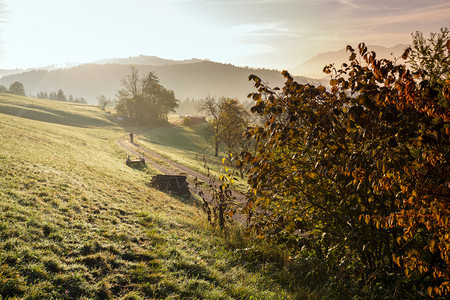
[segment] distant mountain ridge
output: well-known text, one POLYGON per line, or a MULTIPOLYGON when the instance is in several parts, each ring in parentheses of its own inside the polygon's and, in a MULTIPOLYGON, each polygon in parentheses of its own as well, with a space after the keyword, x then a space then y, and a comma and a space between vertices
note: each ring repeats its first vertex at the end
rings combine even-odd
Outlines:
POLYGON ((6 76, 10 75, 24 72, 24 70, 22 69, 0 69, 0 77, 5 76, 6 76))
MULTIPOLYGON (((19 68, 13 69, 0 69, 0 78, 4 76, 12 75, 27 72, 41 70, 49 71, 56 70, 63 68, 61 65, 50 65, 48 66, 40 67, 36 68, 32 68, 20 69, 19 68)), ((79 65, 79 63, 68 63, 64 65, 67 67, 79 65)))
POLYGON ((171 65, 179 64, 196 63, 200 62, 203 60, 193 58, 184 60, 172 60, 160 58, 155 56, 151 56, 139 55, 139 56, 124 58, 116 58, 97 60, 91 63, 98 64, 113 64, 136 65, 150 65, 154 66, 171 65))
MULTIPOLYGON (((327 65, 334 63, 338 68, 343 62, 348 62, 349 54, 344 48, 337 51, 333 51, 321 53, 315 56, 303 63, 293 68, 291 71, 293 74, 305 76, 313 78, 323 78, 326 76, 323 72, 323 68, 327 65)), ((373 51, 377 54, 377 58, 383 58, 392 59, 400 57, 408 46, 409 45, 403 44, 399 44, 389 48, 381 46, 371 45, 367 45, 369 51, 373 51)), ((354 50, 358 47, 353 46, 354 50)))
MULTIPOLYGON (((258 76, 272 87, 283 86, 285 80, 279 70, 257 69, 237 66, 198 59, 178 60, 165 59, 154 56, 139 55, 134 57, 105 59, 99 60, 89 64, 82 64, 67 68, 57 68, 53 66, 31 70, 0 70, 0 85, 7 87, 12 83, 16 81, 23 83, 27 95, 35 95, 39 92, 52 92, 62 89, 67 96, 71 94, 78 97, 83 97, 91 104, 97 104, 96 98, 101 95, 114 99, 116 91, 121 87, 120 80, 129 73, 130 65, 135 65, 142 76, 151 71, 157 75, 162 85, 174 91, 178 100, 193 99, 201 99, 208 95, 220 97, 225 96, 245 100, 249 93, 255 92, 255 88, 248 80, 249 75, 254 74, 258 76)), ((303 75, 294 77, 298 82, 327 85, 329 77, 322 72, 324 66, 333 63, 338 67, 343 63, 348 61, 349 54, 345 49, 321 53, 288 71, 293 75, 303 75)), ((390 48, 379 46, 368 46, 369 51, 376 51, 377 57, 388 58, 400 57, 407 45, 399 44, 390 48)))
MULTIPOLYGON (((280 71, 274 70, 248 68, 208 61, 197 61, 190 60, 183 63, 174 62, 152 57, 138 57, 136 61, 159 61, 160 65, 135 64, 141 75, 145 75, 151 71, 155 73, 163 86, 174 91, 176 98, 180 100, 191 99, 201 99, 208 95, 220 97, 221 96, 231 97, 245 100, 248 94, 257 91, 248 80, 249 75, 254 74, 260 77, 263 82, 269 83, 272 87, 283 86, 285 80, 282 76, 280 71)), ((27 95, 34 95, 42 91, 56 91, 61 88, 66 95, 74 95, 85 98, 91 104, 97 104, 96 97, 102 95, 112 98, 121 86, 120 80, 128 74, 130 70, 129 63, 134 61, 134 59, 117 59, 121 64, 116 63, 94 64, 84 64, 65 69, 49 70, 36 70, 0 77, 0 85, 8 86, 13 82, 18 81, 23 83, 27 95)), ((296 81, 303 83, 318 83, 318 80, 297 76, 296 81)), ((103 62, 113 62, 114 60, 103 60, 103 62)))

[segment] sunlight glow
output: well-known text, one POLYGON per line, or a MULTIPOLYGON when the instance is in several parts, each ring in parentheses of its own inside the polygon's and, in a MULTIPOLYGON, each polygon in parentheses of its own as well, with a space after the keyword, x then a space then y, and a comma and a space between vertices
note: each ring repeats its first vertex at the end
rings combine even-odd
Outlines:
POLYGON ((62 1, 4 0, 5 21, 2 25, 2 56, 0 60, 0 68, 19 68, 36 67, 73 62, 88 62, 103 58, 124 57, 140 55, 152 55, 170 59, 188 59, 192 58, 209 59, 221 62, 260 67, 273 67, 282 68, 300 63, 320 52, 337 50, 348 43, 357 41, 388 46, 409 42, 411 32, 418 30, 428 33, 449 25, 450 3, 444 0, 434 1, 432 5, 416 1, 403 2, 403 6, 384 0, 379 2, 376 10, 370 1, 333 1, 329 0, 315 1, 274 1, 172 0, 168 1, 120 0, 107 1, 103 0, 62 1))

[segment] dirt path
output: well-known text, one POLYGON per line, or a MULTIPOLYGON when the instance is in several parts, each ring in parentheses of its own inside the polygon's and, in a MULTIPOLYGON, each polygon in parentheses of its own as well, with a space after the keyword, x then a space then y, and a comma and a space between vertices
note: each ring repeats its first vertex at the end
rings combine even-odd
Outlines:
MULTIPOLYGON (((131 143, 129 139, 129 135, 124 135, 117 140, 118 144, 129 153, 137 157, 144 158, 145 162, 160 172, 167 175, 186 175, 191 193, 199 195, 201 190, 203 192, 207 199, 212 199, 212 193, 204 186, 207 185, 212 184, 216 186, 220 185, 220 182, 194 170, 166 158, 135 143, 131 143), (202 184, 199 186, 195 184, 196 180, 202 184)), ((233 190, 232 194, 238 203, 245 203, 246 198, 243 194, 233 190)), ((242 219, 241 215, 238 219, 242 219)))

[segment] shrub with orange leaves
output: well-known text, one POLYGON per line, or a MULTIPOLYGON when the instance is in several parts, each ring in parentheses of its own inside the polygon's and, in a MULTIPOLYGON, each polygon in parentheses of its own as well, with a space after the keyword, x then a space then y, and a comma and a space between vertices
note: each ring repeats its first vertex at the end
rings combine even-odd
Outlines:
MULTIPOLYGON (((254 152, 243 151, 237 164, 246 169, 251 189, 247 207, 244 212, 251 216, 250 229, 257 231, 259 235, 290 242, 292 248, 300 249, 311 248, 315 255, 335 262, 334 269, 346 274, 353 273, 363 279, 363 286, 392 285, 388 291, 408 291, 416 296, 424 295, 437 296, 450 294, 450 122, 450 80, 429 82, 422 72, 412 72, 404 65, 398 65, 389 60, 378 58, 361 43, 358 54, 351 46, 346 47, 350 54, 349 62, 337 70, 331 65, 324 68, 325 73, 332 74, 330 89, 296 83, 287 71, 282 72, 286 80, 283 88, 271 88, 254 75, 250 77, 258 91, 249 95, 256 102, 251 111, 265 121, 263 125, 250 128, 245 136, 258 142, 258 149, 254 152), (406 285, 415 289, 400 287, 406 285)), ((408 58, 408 49, 402 57, 408 58)))

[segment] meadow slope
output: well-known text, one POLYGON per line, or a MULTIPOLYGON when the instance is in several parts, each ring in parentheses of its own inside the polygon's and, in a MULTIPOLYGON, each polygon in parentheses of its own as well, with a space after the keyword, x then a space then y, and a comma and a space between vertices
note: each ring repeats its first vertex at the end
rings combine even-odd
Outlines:
POLYGON ((289 299, 301 297, 270 277, 276 267, 263 262, 243 260, 242 255, 248 247, 236 232, 232 238, 224 239, 204 222, 205 217, 192 199, 173 197, 148 187, 149 177, 157 171, 147 168, 137 170, 126 166, 124 162, 126 154, 116 143, 117 138, 129 132, 130 128, 123 128, 114 122, 114 117, 93 106, 66 103, 0 94, 0 299, 180 299, 289 299))

